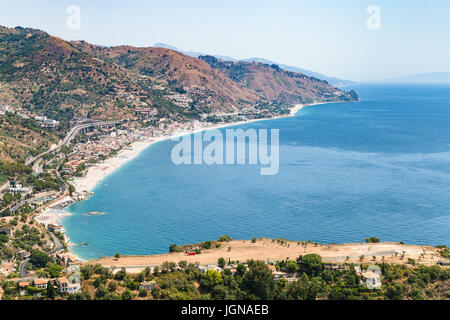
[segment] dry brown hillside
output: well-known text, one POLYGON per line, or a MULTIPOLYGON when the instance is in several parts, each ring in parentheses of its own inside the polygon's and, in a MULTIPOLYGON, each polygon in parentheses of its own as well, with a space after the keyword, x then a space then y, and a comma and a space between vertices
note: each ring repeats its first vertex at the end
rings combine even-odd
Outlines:
POLYGON ((211 56, 201 56, 200 58, 209 64, 214 68, 221 71, 242 86, 253 90, 267 99, 275 103, 282 104, 305 103, 329 101, 357 101, 359 96, 353 91, 348 93, 330 85, 325 81, 299 73, 291 72, 283 70, 277 65, 271 65, 255 62, 239 62, 223 61, 211 56))
POLYGON ((175 120, 181 113, 172 104, 159 96, 151 90, 151 82, 114 63, 104 61, 82 51, 65 41, 39 30, 18 27, 14 28, 0 27, 0 103, 4 103, 17 108, 23 108, 59 120, 71 120, 75 117, 81 118, 116 119, 129 119, 135 116, 134 108, 137 104, 152 107, 160 111, 162 116, 171 115, 175 120))
POLYGON ((173 50, 162 48, 138 48, 129 46, 107 47, 96 46, 85 42, 73 42, 73 44, 84 51, 102 58, 103 59, 113 61, 126 68, 141 74, 165 80, 175 88, 179 88, 187 91, 197 104, 202 105, 198 108, 208 107, 213 111, 236 111, 243 107, 256 104, 262 100, 262 96, 253 91, 241 86, 233 81, 220 71, 212 68, 209 64, 199 59, 193 58, 173 50))
POLYGON ((197 104, 202 104, 214 111, 235 111, 249 105, 263 105, 270 103, 281 105, 328 101, 356 101, 359 97, 354 93, 348 93, 331 86, 327 82, 298 73, 288 72, 283 70, 277 66, 258 63, 253 63, 222 61, 210 56, 203 56, 197 59, 167 48, 139 48, 127 46, 111 47, 102 47, 83 42, 72 42, 75 46, 88 53, 116 63, 135 72, 168 81, 173 87, 186 92, 192 97, 197 104))

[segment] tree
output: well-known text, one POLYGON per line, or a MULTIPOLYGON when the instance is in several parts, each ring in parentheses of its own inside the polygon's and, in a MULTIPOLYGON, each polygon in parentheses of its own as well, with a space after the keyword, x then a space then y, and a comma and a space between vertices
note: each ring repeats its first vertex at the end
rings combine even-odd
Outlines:
POLYGON ((37 250, 32 250, 30 257, 30 261, 34 266, 38 268, 42 268, 46 267, 49 262, 52 262, 53 259, 45 253, 41 251, 37 250))
POLYGON ((134 294, 127 288, 122 294, 122 299, 125 300, 132 300, 134 298, 134 294))
POLYGON ((47 284, 47 298, 52 299, 50 300, 54 300, 55 298, 56 293, 52 283, 50 279, 47 284))
POLYGON ((318 275, 323 269, 323 265, 321 256, 317 254, 308 254, 304 256, 300 256, 297 260, 299 267, 300 272, 304 272, 305 273, 309 276, 314 275, 318 275))
POLYGON ((223 281, 222 275, 218 271, 209 269, 206 273, 209 283, 209 285, 211 288, 217 285, 222 283, 223 281))
POLYGON ((374 237, 366 238, 365 237, 365 242, 368 243, 379 243, 380 241, 380 239, 376 237, 372 236, 374 237))
POLYGON ((159 299, 161 294, 161 289, 157 286, 156 286, 152 288, 151 293, 152 297, 155 299, 159 299))
POLYGON ((395 284, 389 285, 386 289, 386 296, 391 300, 400 300, 403 298, 405 291, 405 287, 397 283, 393 283, 395 284))
POLYGON ((285 268, 287 272, 293 273, 298 271, 299 270, 299 266, 298 265, 295 261, 289 260, 288 260, 285 265, 285 268))
POLYGON ((206 249, 210 249, 212 246, 212 242, 210 241, 205 241, 202 245, 203 248, 206 249))
POLYGON ((317 277, 309 278, 306 273, 303 273, 299 280, 290 284, 287 289, 288 295, 290 298, 298 300, 315 300, 323 287, 324 287, 324 283, 317 277))
POLYGON ((232 241, 232 238, 230 236, 224 235, 222 236, 218 239, 218 242, 228 242, 232 241))
POLYGON ((7 243, 9 240, 8 236, 4 234, 0 234, 0 244, 7 243))
POLYGON ((98 287, 97 286, 97 290, 95 296, 97 298, 103 298, 107 293, 107 291, 104 285, 100 283, 98 287))
POLYGON ((6 193, 5 193, 3 197, 3 201, 7 204, 11 203, 13 199, 13 196, 8 192, 6 193))
POLYGON ((226 260, 222 257, 218 259, 218 265, 220 268, 224 268, 226 264, 226 260))
POLYGON ((63 269, 60 265, 55 265, 57 264, 53 265, 48 268, 47 267, 47 272, 50 274, 51 278, 56 278, 60 276, 63 269))
POLYGON ((185 270, 188 264, 188 262, 184 260, 182 260, 178 262, 178 266, 179 266, 181 270, 185 270))
POLYGON ((177 246, 176 244, 171 244, 169 247, 169 252, 175 252, 175 250, 177 246))
POLYGON ((146 297, 148 294, 148 290, 144 288, 141 288, 139 291, 139 297, 146 297))
POLYGON ((266 300, 272 298, 273 290, 275 286, 275 282, 271 271, 263 261, 258 261, 250 260, 248 263, 249 270, 245 274, 243 278, 242 285, 243 289, 249 294, 249 298, 254 298, 266 300))
POLYGON ((82 293, 72 293, 68 296, 67 300, 85 300, 85 299, 82 293))
POLYGON ((242 264, 238 264, 237 268, 236 269, 237 275, 242 277, 242 275, 243 277, 246 271, 246 266, 242 264))
POLYGON ((159 266, 155 266, 153 270, 153 274, 156 275, 158 275, 160 271, 160 270, 159 266))
POLYGON ((118 260, 120 258, 120 254, 118 253, 117 253, 113 256, 118 260))
POLYGON ((75 191, 76 190, 74 186, 73 185, 69 185, 69 192, 71 196, 75 191))
POLYGON ((117 272, 114 277, 117 280, 124 280, 126 277, 126 270, 123 268, 117 272))

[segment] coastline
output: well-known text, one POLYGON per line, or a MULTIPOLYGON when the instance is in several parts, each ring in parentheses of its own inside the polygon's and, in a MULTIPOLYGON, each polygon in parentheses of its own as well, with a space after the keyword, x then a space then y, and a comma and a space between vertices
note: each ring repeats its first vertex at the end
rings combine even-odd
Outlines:
MULTIPOLYGON (((113 257, 107 257, 91 260, 87 263, 92 264, 98 263, 103 266, 117 270, 124 267, 128 273, 139 273, 147 267, 151 268, 162 265, 165 261, 177 263, 182 260, 203 265, 216 265, 219 258, 224 258, 228 261, 246 261, 250 259, 268 262, 284 260, 288 257, 296 257, 307 254, 319 254, 325 262, 338 263, 362 263, 361 256, 363 256, 363 262, 367 264, 374 264, 384 260, 389 263, 404 264, 408 263, 408 258, 414 259, 425 265, 433 265, 439 262, 437 257, 439 249, 433 247, 413 244, 403 244, 395 242, 363 243, 319 244, 287 240, 283 243, 267 238, 260 238, 255 241, 249 240, 233 240, 229 242, 223 242, 220 247, 206 250, 202 250, 201 254, 188 255, 184 252, 175 252, 153 255, 125 255, 117 259, 113 257), (233 250, 228 250, 231 246, 233 250), (404 253, 405 257, 401 258, 404 253)), ((196 245, 187 245, 188 249, 196 245)))
MULTIPOLYGON (((236 126, 255 122, 285 118, 294 117, 296 113, 305 107, 331 103, 343 103, 340 101, 336 102, 316 102, 308 104, 296 104, 290 109, 290 113, 286 115, 282 115, 269 118, 256 119, 227 123, 222 123, 210 126, 203 126, 193 130, 180 132, 176 132, 170 135, 155 137, 148 141, 137 141, 132 143, 123 149, 115 156, 95 164, 88 168, 87 172, 84 176, 76 178, 72 183, 75 188, 75 192, 85 195, 89 195, 93 194, 93 190, 107 177, 125 164, 139 156, 142 152, 155 143, 204 131, 236 126)), ((65 214, 56 216, 52 221, 63 226, 63 219, 73 214, 64 207, 65 214)), ((70 248, 77 245, 71 242, 69 237, 66 233, 65 237, 70 253, 74 255, 81 261, 86 261, 75 254, 70 248)), ((85 199, 73 199, 74 203, 85 199)), ((49 213, 47 208, 42 214, 49 213)))
POLYGON ((318 103, 304 104, 297 104, 290 108, 290 114, 268 118, 260 119, 254 119, 246 121, 241 121, 229 123, 222 123, 208 127, 200 127, 194 130, 181 132, 170 135, 162 136, 153 138, 152 141, 138 141, 134 142, 124 149, 122 150, 114 157, 109 158, 88 168, 87 173, 82 177, 75 178, 72 184, 75 188, 75 191, 81 194, 90 193, 94 190, 96 186, 108 176, 125 164, 139 156, 140 153, 155 143, 204 131, 218 129, 267 120, 272 120, 289 117, 293 117, 299 111, 304 108, 304 107, 331 103, 329 102, 316 102, 318 103))

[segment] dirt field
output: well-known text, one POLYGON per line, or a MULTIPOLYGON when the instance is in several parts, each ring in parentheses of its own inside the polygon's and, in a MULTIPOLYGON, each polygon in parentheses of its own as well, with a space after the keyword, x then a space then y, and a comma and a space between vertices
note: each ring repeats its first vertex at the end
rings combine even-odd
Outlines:
POLYGON ((161 265, 164 261, 177 262, 184 260, 192 263, 209 264, 215 264, 220 257, 234 261, 244 262, 249 259, 269 261, 283 260, 287 258, 295 259, 300 255, 315 253, 319 254, 325 261, 369 263, 381 262, 384 256, 385 262, 396 263, 406 263, 409 257, 415 259, 418 263, 431 265, 437 263, 439 259, 436 248, 425 246, 400 244, 396 243, 362 243, 322 245, 308 244, 304 245, 296 242, 279 243, 270 239, 258 239, 255 244, 248 240, 238 240, 224 243, 222 248, 201 251, 203 253, 193 256, 188 256, 183 253, 171 253, 159 255, 141 256, 123 256, 118 259, 112 257, 89 261, 93 264, 98 263, 106 267, 126 268, 128 272, 134 271, 138 272, 147 266, 161 265), (361 261, 361 255, 365 256, 361 261), (404 252, 404 258, 401 257, 404 252))

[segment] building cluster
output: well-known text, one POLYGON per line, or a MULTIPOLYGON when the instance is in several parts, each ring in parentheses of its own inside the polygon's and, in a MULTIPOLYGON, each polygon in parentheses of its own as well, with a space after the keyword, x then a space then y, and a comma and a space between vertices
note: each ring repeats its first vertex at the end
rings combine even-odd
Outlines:
POLYGON ((60 294, 66 294, 77 293, 81 291, 81 277, 80 268, 77 264, 75 265, 71 265, 65 269, 65 276, 60 277, 55 279, 37 278, 29 279, 23 279, 17 283, 19 290, 21 296, 31 293, 29 291, 40 290, 46 290, 49 284, 57 288, 60 294))
POLYGON ((179 106, 186 109, 190 108, 190 107, 192 103, 194 101, 185 94, 175 93, 174 94, 166 95, 165 97, 172 101, 175 105, 179 106))
POLYGON ((4 115, 9 112, 13 113, 13 108, 11 106, 4 104, 0 104, 0 115, 4 115))
POLYGON ((58 121, 51 119, 49 119, 45 116, 39 116, 32 112, 19 107, 13 108, 12 106, 5 104, 0 104, 0 115, 4 115, 8 113, 14 114, 23 119, 33 119, 40 123, 41 127, 46 127, 51 128, 56 127, 59 123, 58 121))
POLYGON ((55 120, 51 119, 49 119, 45 116, 36 116, 34 119, 39 122, 40 122, 42 127, 54 128, 55 127, 59 124, 59 122, 55 120))

